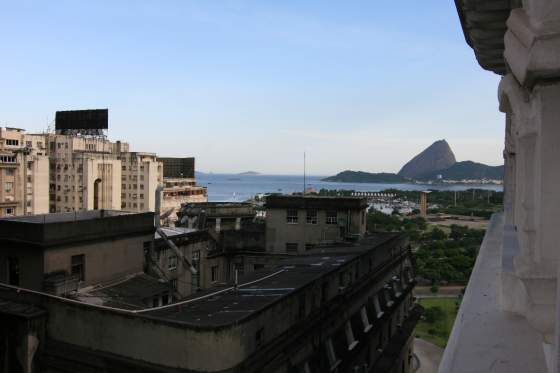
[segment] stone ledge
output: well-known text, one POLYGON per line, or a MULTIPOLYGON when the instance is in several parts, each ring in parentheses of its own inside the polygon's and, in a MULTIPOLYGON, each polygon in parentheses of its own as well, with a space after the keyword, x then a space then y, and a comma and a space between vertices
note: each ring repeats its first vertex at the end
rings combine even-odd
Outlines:
POLYGON ((547 373, 542 337, 528 324, 525 318, 501 310, 500 301, 502 266, 502 250, 504 227, 503 213, 494 214, 484 239, 463 300, 438 372, 443 373, 491 372, 504 373, 547 373))

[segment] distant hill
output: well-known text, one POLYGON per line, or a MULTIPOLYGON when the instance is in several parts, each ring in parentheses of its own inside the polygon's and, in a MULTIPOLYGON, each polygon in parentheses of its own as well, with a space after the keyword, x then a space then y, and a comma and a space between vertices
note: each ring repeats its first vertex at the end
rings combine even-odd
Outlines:
POLYGON ((455 156, 446 140, 440 140, 435 142, 404 165, 399 172, 398 175, 405 178, 414 179, 421 175, 429 174, 435 171, 443 170, 447 169, 455 164, 456 160, 455 156))
POLYGON ((260 175, 260 173, 253 171, 249 171, 240 173, 236 174, 239 176, 253 176, 260 175))
POLYGON ((322 181, 335 182, 363 183, 401 183, 411 181, 403 177, 393 173, 371 173, 360 171, 353 171, 347 170, 342 172, 341 172, 334 176, 329 177, 322 179, 322 181))
POLYGON ((463 161, 456 163, 450 167, 444 170, 434 171, 417 176, 416 179, 421 180, 436 180, 440 174, 443 179, 449 180, 484 179, 502 180, 504 173, 504 166, 490 166, 483 164, 470 161, 463 161))

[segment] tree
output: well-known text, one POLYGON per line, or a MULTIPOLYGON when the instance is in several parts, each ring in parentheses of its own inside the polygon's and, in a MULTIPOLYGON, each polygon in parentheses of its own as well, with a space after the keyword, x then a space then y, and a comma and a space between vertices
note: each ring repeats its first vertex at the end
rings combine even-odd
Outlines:
POLYGON ((447 234, 441 229, 436 227, 431 231, 430 236, 430 238, 435 241, 438 241, 447 239, 447 234))
POLYGON ((425 321, 432 324, 438 322, 445 321, 447 316, 445 312, 442 308, 438 306, 434 306, 426 309, 424 315, 425 321))

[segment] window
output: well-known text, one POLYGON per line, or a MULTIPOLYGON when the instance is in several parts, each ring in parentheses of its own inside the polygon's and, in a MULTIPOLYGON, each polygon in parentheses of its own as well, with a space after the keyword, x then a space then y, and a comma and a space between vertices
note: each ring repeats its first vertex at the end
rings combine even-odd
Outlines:
POLYGON ((8 259, 7 257, 8 269, 8 283, 9 285, 18 286, 20 285, 20 276, 19 259, 14 257, 9 257, 8 259))
POLYGON ((6 208, 6 215, 14 215, 14 208, 12 208, 8 207, 10 208, 6 208))
POLYGON ((16 163, 16 157, 14 156, 0 156, 0 161, 4 163, 16 163))
POLYGON ((264 264, 254 264, 253 266, 255 271, 259 270, 264 268, 264 264))
POLYGON ((298 251, 298 243, 286 243, 286 252, 289 253, 297 253, 298 251))
POLYGON ((14 176, 15 174, 15 169, 11 168, 7 168, 6 170, 5 168, 5 175, 8 176, 14 176))
POLYGON ((14 183, 12 182, 5 182, 5 192, 9 193, 12 192, 14 183))
POLYGON ((257 346, 261 346, 263 344, 264 340, 264 328, 259 328, 261 329, 258 329, 255 336, 256 340, 256 344, 257 346))
POLYGON ((78 276, 78 277, 80 281, 84 281, 85 277, 85 257, 82 253, 81 255, 75 255, 71 257, 71 274, 74 275, 78 276))
POLYGON ((219 266, 217 265, 211 267, 211 280, 212 282, 216 282, 218 280, 218 276, 219 266))
POLYGON ((200 250, 196 250, 192 252, 192 259, 193 261, 197 261, 200 260, 200 250))
POLYGON ((6 145, 11 146, 18 146, 19 144, 19 140, 10 139, 6 139, 6 145))
POLYGON ((142 184, 140 184, 140 189, 143 190, 144 189, 144 185, 142 184))
POLYGON ((287 212, 287 223, 290 224, 297 224, 298 222, 298 211, 295 209, 288 209, 287 212))
POLYGON ((337 211, 335 210, 328 210, 326 213, 326 224, 332 224, 330 225, 337 224, 337 211))
POLYGON ((171 279, 170 282, 170 286, 174 289, 176 290, 177 288, 177 279, 171 279))
POLYGON ((311 249, 315 248, 316 245, 312 243, 307 243, 305 244, 305 248, 306 252, 308 250, 313 250, 311 249))
POLYGON ((311 210, 307 210, 306 223, 309 224, 317 224, 317 210, 313 209, 309 209, 311 210))
POLYGON ((168 257, 168 270, 175 270, 177 267, 177 256, 175 255, 173 255, 168 257))

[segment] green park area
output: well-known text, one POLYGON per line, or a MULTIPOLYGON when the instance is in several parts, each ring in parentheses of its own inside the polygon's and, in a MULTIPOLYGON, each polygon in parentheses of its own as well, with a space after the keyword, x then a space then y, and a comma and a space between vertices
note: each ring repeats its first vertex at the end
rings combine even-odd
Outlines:
POLYGON ((423 306, 425 310, 424 315, 416 328, 416 336, 440 347, 445 348, 455 320, 459 304, 459 298, 425 298, 419 300, 419 304, 423 306))

